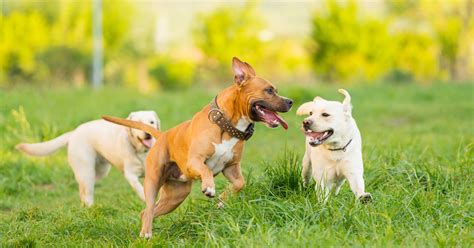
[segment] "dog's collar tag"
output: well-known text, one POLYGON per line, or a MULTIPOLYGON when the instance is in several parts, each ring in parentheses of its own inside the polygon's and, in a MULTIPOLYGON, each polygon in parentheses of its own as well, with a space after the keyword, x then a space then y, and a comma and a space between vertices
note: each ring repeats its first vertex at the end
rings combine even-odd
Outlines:
POLYGON ((352 138, 345 146, 341 148, 329 149, 327 150, 334 151, 338 151, 343 150, 341 151, 346 152, 346 150, 349 145, 352 141, 352 138))
POLYGON ((240 130, 233 126, 231 122, 227 119, 222 111, 219 107, 217 103, 217 95, 210 104, 210 109, 208 115, 208 119, 213 123, 217 125, 224 131, 231 135, 231 136, 245 141, 251 138, 253 134, 254 130, 254 125, 255 124, 251 123, 244 132, 240 130))

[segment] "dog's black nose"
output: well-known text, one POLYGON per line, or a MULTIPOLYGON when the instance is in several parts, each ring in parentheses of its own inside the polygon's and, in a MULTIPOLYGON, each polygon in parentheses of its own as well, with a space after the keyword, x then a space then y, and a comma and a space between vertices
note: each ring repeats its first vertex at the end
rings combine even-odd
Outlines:
POLYGON ((145 140, 151 139, 152 137, 150 134, 146 133, 145 136, 145 140))
POLYGON ((313 122, 310 120, 304 120, 303 122, 303 126, 305 129, 309 129, 313 122))
POLYGON ((291 99, 286 99, 286 101, 289 107, 291 107, 293 103, 293 100, 291 99))

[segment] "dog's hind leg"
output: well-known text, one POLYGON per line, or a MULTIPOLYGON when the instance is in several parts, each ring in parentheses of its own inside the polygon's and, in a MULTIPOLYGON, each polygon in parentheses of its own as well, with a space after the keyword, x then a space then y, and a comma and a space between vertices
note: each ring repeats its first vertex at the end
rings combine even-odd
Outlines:
POLYGON ((110 171, 111 167, 111 165, 104 161, 101 160, 96 164, 95 169, 96 173, 95 177, 95 181, 97 182, 106 176, 107 176, 110 171))
POLYGON ((96 157, 96 153, 92 147, 79 143, 73 142, 69 143, 68 152, 68 159, 71 167, 74 173, 76 180, 79 185, 79 189, 80 197, 82 204, 89 207, 93 204, 94 198, 94 189, 96 173, 95 169, 96 157))
POLYGON ((147 158, 146 165, 146 171, 144 183, 144 187, 146 208, 142 213, 142 227, 140 233, 140 237, 151 238, 152 234, 152 226, 154 215, 155 202, 157 194, 159 190, 162 186, 165 180, 163 176, 164 169, 166 164, 168 164, 168 155, 166 150, 158 147, 162 147, 165 144, 157 144, 151 149, 147 158))
POLYGON ((341 180, 340 180, 335 183, 334 191, 334 195, 338 195, 343 184, 344 184, 345 180, 345 179, 341 180))
POLYGON ((186 182, 171 181, 167 181, 160 190, 159 199, 156 206, 154 210, 154 217, 156 217, 169 213, 175 209, 184 201, 191 191, 192 187, 192 181, 186 182))

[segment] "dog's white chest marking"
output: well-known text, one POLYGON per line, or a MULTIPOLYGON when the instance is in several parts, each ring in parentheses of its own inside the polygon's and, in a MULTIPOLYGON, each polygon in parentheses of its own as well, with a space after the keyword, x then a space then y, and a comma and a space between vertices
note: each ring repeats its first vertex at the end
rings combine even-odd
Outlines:
MULTIPOLYGON (((214 175, 220 173, 228 162, 231 161, 234 156, 233 149, 235 145, 239 140, 239 139, 233 137, 227 140, 223 140, 220 144, 213 143, 215 150, 214 154, 209 158, 205 162, 207 166, 211 169, 214 175)), ((241 118, 237 124, 236 128, 242 131, 244 131, 250 123, 243 118, 241 118)))

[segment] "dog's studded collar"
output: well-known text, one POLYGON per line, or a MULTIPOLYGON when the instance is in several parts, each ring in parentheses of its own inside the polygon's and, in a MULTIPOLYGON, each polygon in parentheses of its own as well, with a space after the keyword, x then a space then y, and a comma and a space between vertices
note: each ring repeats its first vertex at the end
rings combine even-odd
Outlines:
POLYGON ((222 111, 219 107, 217 103, 217 96, 211 101, 210 105, 210 109, 208 115, 209 120, 213 123, 217 125, 224 131, 231 135, 231 136, 245 141, 251 138, 253 134, 254 130, 254 123, 250 124, 245 131, 241 131, 232 125, 232 123, 227 119, 222 111))
POLYGON ((352 139, 350 140, 349 141, 345 146, 341 148, 329 149, 327 150, 334 151, 338 151, 342 150, 344 153, 346 150, 346 149, 352 141, 352 139))

